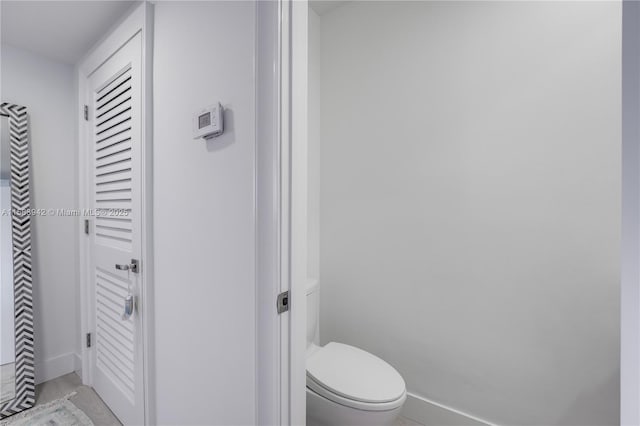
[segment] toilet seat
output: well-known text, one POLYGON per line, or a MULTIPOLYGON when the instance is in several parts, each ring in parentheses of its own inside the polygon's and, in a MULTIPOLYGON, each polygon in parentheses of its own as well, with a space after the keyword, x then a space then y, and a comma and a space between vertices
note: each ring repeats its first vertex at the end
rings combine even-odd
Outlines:
POLYGON ((336 403, 361 410, 374 411, 390 410, 401 406, 406 398, 406 390, 405 383, 400 374, 390 365, 381 359, 363 350, 344 344, 332 342, 312 353, 307 359, 307 386, 316 393, 336 403))

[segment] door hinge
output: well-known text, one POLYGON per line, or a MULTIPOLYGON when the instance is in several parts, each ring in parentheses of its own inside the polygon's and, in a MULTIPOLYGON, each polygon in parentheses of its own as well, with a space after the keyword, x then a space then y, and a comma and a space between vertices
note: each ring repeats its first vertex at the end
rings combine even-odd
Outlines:
POLYGON ((290 306, 289 299, 289 291, 285 291, 285 292, 280 293, 277 298, 277 313, 280 314, 288 311, 290 306))
POLYGON ((86 348, 90 348, 92 345, 92 335, 91 333, 87 333, 86 336, 86 348))
POLYGON ((86 105, 84 105, 84 117, 85 121, 88 121, 89 119, 89 113, 88 106, 86 105))
POLYGON ((89 219, 85 219, 84 222, 84 233, 88 235, 89 235, 90 231, 89 219))

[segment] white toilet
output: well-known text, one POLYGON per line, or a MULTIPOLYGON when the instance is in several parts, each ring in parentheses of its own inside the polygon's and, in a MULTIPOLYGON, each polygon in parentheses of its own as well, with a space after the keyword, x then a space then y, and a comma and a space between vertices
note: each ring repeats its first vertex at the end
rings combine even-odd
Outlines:
POLYGON ((344 344, 332 342, 322 347, 318 346, 319 292, 319 284, 316 280, 307 287, 307 347, 306 360, 307 426, 391 426, 399 413, 406 399, 405 383, 401 375, 390 365, 381 359, 363 350, 344 344))

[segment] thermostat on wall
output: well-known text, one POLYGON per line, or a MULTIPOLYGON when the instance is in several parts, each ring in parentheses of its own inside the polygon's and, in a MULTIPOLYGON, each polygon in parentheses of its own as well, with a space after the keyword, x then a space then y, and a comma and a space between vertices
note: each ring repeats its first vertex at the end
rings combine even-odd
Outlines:
POLYGON ((197 112, 194 116, 193 122, 194 134, 194 139, 202 138, 209 139, 221 135, 223 132, 223 106, 218 102, 217 104, 205 108, 197 112))

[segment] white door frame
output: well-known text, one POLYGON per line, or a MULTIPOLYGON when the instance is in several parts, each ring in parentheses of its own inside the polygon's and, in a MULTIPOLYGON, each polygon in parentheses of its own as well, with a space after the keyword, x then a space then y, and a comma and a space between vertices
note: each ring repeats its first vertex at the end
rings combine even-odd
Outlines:
POLYGON ((307 218, 307 47, 308 0, 279 0, 266 2, 257 2, 256 53, 257 72, 256 189, 257 234, 256 238, 257 266, 256 270, 257 314, 257 340, 256 363, 257 387, 256 423, 260 425, 304 425, 306 421, 306 373, 305 362, 306 340, 307 218), (289 291, 290 310, 280 315, 276 314, 276 297, 282 291, 289 291))
MULTIPOLYGON (((79 197, 79 205, 81 209, 89 208, 91 197, 89 152, 86 148, 90 139, 90 130, 82 116, 89 90, 87 85, 89 76, 132 38, 140 32, 142 37, 142 94, 141 177, 142 191, 141 214, 142 221, 141 238, 142 247, 141 266, 144 272, 141 276, 141 299, 138 303, 139 313, 142 317, 143 361, 145 426, 155 424, 153 358, 149 352, 153 347, 153 294, 152 231, 153 227, 152 208, 152 94, 153 6, 146 1, 137 5, 119 22, 106 35, 80 63, 77 68, 79 119, 78 129, 79 197)), ((88 289, 92 278, 88 266, 89 259, 90 241, 84 230, 84 219, 94 219, 80 214, 78 226, 81 230, 79 240, 79 263, 82 361, 82 383, 89 386, 93 384, 90 349, 86 347, 85 340, 87 333, 95 334, 91 320, 92 294, 88 289)))
POLYGON ((256 310, 256 424, 273 426, 285 424, 283 413, 288 411, 287 382, 282 376, 287 370, 281 359, 281 323, 288 322, 288 314, 277 315, 275 301, 278 294, 288 289, 288 285, 281 277, 281 187, 280 183, 281 121, 281 40, 281 1, 257 1, 256 6, 256 162, 256 274, 255 278, 257 303, 256 310))
POLYGON ((290 295, 291 305, 289 353, 290 373, 290 409, 292 425, 306 425, 306 333, 307 318, 306 295, 308 279, 307 263, 308 239, 307 235, 308 225, 307 209, 308 205, 308 55, 308 0, 295 0, 290 3, 291 72, 289 76, 290 82, 290 149, 291 162, 290 173, 290 245, 290 295))

